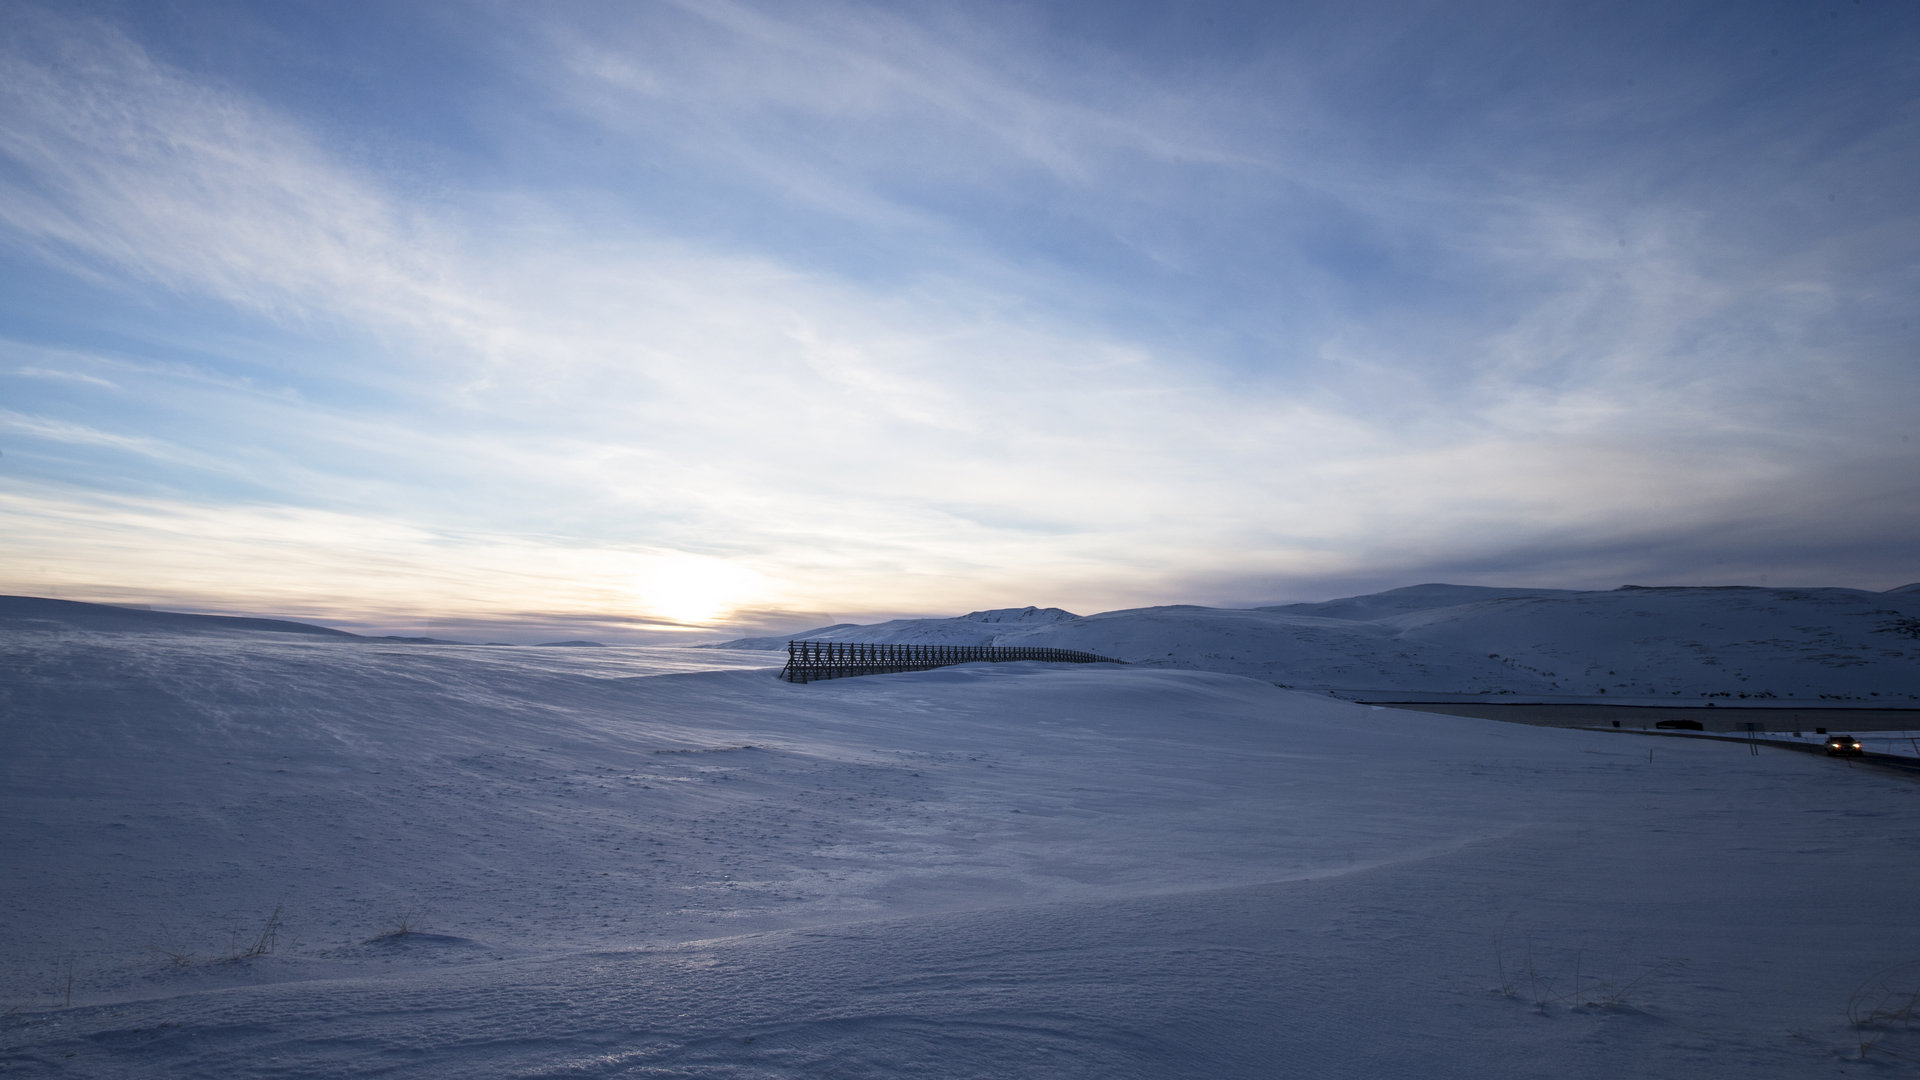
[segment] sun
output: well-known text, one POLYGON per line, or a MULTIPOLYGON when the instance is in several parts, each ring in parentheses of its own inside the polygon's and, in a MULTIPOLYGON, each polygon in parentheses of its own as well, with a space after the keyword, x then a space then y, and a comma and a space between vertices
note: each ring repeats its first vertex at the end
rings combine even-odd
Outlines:
POLYGON ((650 566, 640 574, 634 589, 641 607, 649 614, 683 624, 700 625, 711 623, 739 608, 754 594, 757 583, 756 575, 725 560, 706 556, 675 554, 653 558, 650 566))

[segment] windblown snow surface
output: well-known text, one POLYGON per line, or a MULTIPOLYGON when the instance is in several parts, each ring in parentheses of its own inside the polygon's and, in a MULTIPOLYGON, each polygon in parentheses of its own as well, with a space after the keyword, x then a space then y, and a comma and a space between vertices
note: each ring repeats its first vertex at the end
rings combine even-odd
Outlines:
POLYGON ((717 650, 488 648, 155 625, 107 630, 42 617, 0 620, 0 1058, 5 1076, 842 1077, 1788 1077, 1912 1075, 1920 1040, 1903 1022, 1920 987, 1920 825, 1908 776, 1809 755, 1710 742, 1528 727, 1368 707, 1228 673, 1131 666, 977 665, 793 686, 773 679, 768 654, 717 650))

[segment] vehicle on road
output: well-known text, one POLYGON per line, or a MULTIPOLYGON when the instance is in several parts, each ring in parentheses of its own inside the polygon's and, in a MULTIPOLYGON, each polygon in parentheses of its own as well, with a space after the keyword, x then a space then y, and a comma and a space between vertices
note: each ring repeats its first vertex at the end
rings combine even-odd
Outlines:
POLYGON ((1862 744, 1855 738, 1849 735, 1834 734, 1826 737, 1824 745, 1826 752, 1829 756, 1861 756, 1863 752, 1862 744))

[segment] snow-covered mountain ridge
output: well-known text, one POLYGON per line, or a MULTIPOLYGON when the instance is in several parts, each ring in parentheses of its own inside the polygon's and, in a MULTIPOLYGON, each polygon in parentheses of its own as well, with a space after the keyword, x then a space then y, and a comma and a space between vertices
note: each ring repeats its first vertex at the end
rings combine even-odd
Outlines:
MULTIPOLYGON (((1011 612, 980 612, 954 619, 899 620, 868 626, 842 624, 798 632, 792 638, 883 642, 1038 646, 1085 650, 1137 663, 1247 675, 1293 688, 1435 695, 1498 695, 1541 700, 1604 698, 1609 701, 1674 704, 1705 699, 1850 702, 1901 707, 1920 700, 1920 591, 1911 586, 1880 593, 1840 588, 1628 587, 1607 591, 1500 588, 1428 584, 1320 603, 1237 609, 1174 606, 1123 610, 1081 617, 1056 609, 1010 609, 1021 618, 987 618, 1011 612)), ((786 636, 729 641, 727 648, 779 649, 786 636)))
POLYGON ((991 639, 997 636, 1076 621, 1081 617, 1059 608, 1028 608, 992 609, 947 619, 904 619, 875 624, 840 623, 811 629, 794 634, 743 638, 715 646, 719 648, 774 650, 785 648, 789 640, 856 640, 867 643, 976 645, 993 643, 991 639))

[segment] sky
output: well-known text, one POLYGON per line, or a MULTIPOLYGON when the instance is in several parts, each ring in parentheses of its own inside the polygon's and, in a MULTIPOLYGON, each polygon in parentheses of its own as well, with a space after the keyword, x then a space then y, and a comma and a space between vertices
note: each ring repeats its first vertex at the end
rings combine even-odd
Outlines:
POLYGON ((1920 365, 1913 322, 1920 314, 1920 13, 1910 3, 762 3, 14 2, 0 10, 0 592, 296 618, 387 632, 663 640, 1031 604, 1076 610, 1316 600, 1429 581, 1587 588, 1658 584, 1897 586, 1920 579, 1920 365))

